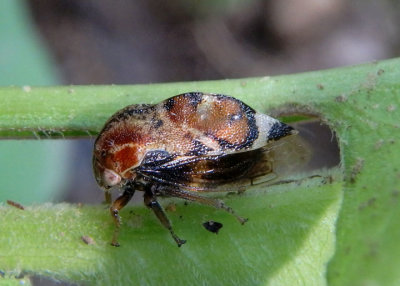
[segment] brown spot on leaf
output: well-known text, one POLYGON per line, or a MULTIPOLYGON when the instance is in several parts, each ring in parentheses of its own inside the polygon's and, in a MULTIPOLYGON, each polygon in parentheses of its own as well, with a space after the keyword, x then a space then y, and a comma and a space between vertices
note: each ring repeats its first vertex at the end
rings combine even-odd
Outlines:
POLYGON ((95 242, 93 238, 89 236, 85 235, 83 236, 81 236, 82 241, 86 244, 91 245, 95 244, 95 242))

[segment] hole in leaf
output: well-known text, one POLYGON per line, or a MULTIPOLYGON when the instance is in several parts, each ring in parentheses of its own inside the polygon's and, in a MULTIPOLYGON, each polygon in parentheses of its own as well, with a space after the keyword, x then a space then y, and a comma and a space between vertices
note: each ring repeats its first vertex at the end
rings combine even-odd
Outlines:
POLYGON ((340 165, 340 152, 337 139, 334 132, 325 124, 323 124, 319 118, 300 115, 296 115, 288 117, 290 116, 279 118, 284 122, 289 124, 299 131, 299 135, 307 144, 310 149, 311 157, 304 171, 309 171, 330 168, 340 165))

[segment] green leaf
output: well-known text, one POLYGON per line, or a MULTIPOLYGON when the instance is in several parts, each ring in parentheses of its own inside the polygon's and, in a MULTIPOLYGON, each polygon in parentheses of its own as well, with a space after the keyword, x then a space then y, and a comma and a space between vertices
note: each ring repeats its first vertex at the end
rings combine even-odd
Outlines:
POLYGON ((143 102, 156 102, 182 92, 199 90, 205 92, 224 93, 240 98, 257 110, 278 115, 318 115, 337 134, 341 155, 341 168, 321 171, 322 178, 306 178, 296 183, 251 189, 240 195, 220 196, 240 214, 251 219, 243 226, 228 214, 203 206, 172 200, 163 202, 176 204, 176 210, 168 213, 178 234, 189 242, 179 249, 150 212, 142 206, 128 207, 122 210, 123 223, 120 238, 121 248, 109 246, 113 225, 107 209, 102 206, 46 205, 32 206, 23 211, 6 205, 1 206, 0 269, 8 275, 15 273, 37 273, 65 280, 105 285, 153 284, 272 285, 398 285, 400 261, 399 227, 400 145, 400 59, 395 59, 358 66, 286 76, 219 81, 127 86, 104 86, 32 88, 28 91, 16 88, 0 89, 0 94, 6 97, 7 104, 0 106, 0 130, 3 136, 28 136, 41 130, 43 135, 77 135, 98 130, 111 113, 128 104, 143 102), (200 224, 211 219, 225 224, 217 236, 207 231, 200 224), (82 241, 81 236, 91 236, 95 244, 87 244, 82 241))
POLYGON ((110 245, 114 225, 106 208, 89 206, 79 207, 65 204, 36 206, 30 207, 23 211, 9 207, 1 208, 2 222, 0 226, 7 237, 2 236, 0 250, 2 256, 0 268, 10 271, 24 270, 33 273, 52 276, 60 279, 108 285, 140 285, 145 284, 182 285, 201 281, 205 284, 241 284, 252 285, 272 281, 278 284, 291 284, 299 279, 306 281, 313 285, 321 285, 324 281, 325 263, 333 253, 334 245, 333 233, 340 194, 340 183, 325 185, 310 182, 289 192, 281 186, 269 194, 262 190, 253 190, 241 196, 231 196, 224 200, 239 213, 248 217, 250 221, 242 226, 230 215, 212 208, 175 201, 176 211, 167 213, 174 224, 175 231, 188 242, 179 249, 166 230, 162 228, 153 214, 142 206, 128 207, 122 211, 123 226, 119 241, 122 247, 116 248, 110 245), (206 231, 200 224, 211 219, 225 224, 218 235, 206 231), (94 244, 86 244, 82 241, 81 236, 88 236, 94 240, 94 244), (305 263, 300 269, 297 263, 305 263))

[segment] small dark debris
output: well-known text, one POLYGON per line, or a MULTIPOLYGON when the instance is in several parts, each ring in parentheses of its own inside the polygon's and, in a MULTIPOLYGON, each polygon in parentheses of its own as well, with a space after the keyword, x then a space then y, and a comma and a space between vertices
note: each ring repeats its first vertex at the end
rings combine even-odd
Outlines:
POLYGON ((385 71, 383 69, 379 69, 377 73, 377 75, 382 75, 385 71))
POLYGON ((221 223, 210 220, 211 221, 207 221, 202 224, 206 230, 207 230, 213 233, 217 234, 219 230, 223 227, 223 224, 221 223))
POLYGON ((346 102, 347 100, 347 96, 343 94, 338 96, 335 98, 336 103, 337 102, 346 102))
POLYGON ((25 210, 24 206, 23 206, 20 204, 11 200, 8 200, 6 201, 8 205, 12 206, 21 210, 25 210))
POLYGON ((94 239, 89 236, 81 236, 82 241, 87 244, 90 245, 95 244, 95 243, 94 239))
POLYGON ((361 204, 360 203, 359 210, 361 210, 367 207, 372 207, 375 203, 377 199, 374 197, 371 198, 367 201, 361 204))
POLYGON ((391 104, 392 105, 390 105, 386 108, 388 112, 392 112, 396 110, 396 106, 391 104))
POLYGON ((364 159, 361 158, 357 158, 355 163, 352 167, 351 173, 350 176, 350 181, 351 183, 355 183, 357 175, 360 173, 364 165, 364 159))
POLYGON ((374 148, 376 150, 380 149, 384 143, 384 140, 382 139, 380 139, 375 143, 374 148))
POLYGON ((323 90, 324 88, 325 87, 321 84, 317 84, 317 88, 320 90, 323 90))

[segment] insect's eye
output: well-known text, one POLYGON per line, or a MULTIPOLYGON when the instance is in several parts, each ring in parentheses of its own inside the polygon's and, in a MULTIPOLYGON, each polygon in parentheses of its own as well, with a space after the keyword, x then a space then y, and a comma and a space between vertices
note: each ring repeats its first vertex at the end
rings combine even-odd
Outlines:
POLYGON ((111 187, 116 185, 121 182, 121 176, 119 175, 115 172, 111 170, 107 169, 105 169, 103 173, 103 177, 104 187, 111 187))

